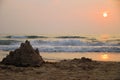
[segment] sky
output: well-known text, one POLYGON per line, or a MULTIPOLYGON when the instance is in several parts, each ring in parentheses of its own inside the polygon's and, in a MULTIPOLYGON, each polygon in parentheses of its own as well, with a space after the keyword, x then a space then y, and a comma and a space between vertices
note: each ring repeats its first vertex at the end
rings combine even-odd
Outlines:
POLYGON ((76 0, 0 0, 0 34, 120 34, 120 0, 76 0), (103 13, 106 12, 108 16, 107 17, 103 17, 103 13))

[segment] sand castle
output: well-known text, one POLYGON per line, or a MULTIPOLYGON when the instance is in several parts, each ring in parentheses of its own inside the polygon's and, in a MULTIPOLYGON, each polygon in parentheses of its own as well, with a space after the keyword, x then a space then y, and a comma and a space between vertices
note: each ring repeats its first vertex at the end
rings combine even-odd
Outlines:
POLYGON ((21 46, 17 49, 14 51, 12 51, 8 54, 10 55, 8 55, 3 59, 1 63, 8 65, 23 66, 35 66, 33 67, 37 66, 41 66, 44 62, 44 61, 41 56, 40 57, 39 50, 38 49, 34 50, 29 41, 27 39, 25 43, 21 43, 21 46))

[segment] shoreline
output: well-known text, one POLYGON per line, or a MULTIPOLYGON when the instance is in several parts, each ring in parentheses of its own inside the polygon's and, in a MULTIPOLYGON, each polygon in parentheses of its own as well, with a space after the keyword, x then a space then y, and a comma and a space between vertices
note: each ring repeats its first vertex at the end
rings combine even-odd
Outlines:
MULTIPOLYGON (((77 58, 85 57, 89 58, 93 60, 100 61, 106 61, 104 62, 108 61, 115 62, 120 62, 120 57, 119 59, 120 55, 119 53, 110 53, 96 52, 86 52, 82 53, 76 52, 72 53, 74 52, 56 52, 50 53, 44 52, 40 52, 40 54, 43 58, 45 61, 54 62, 58 62, 65 59, 67 60, 77 58)), ((7 55, 9 54, 9 51, 0 51, 0 61, 7 55)))

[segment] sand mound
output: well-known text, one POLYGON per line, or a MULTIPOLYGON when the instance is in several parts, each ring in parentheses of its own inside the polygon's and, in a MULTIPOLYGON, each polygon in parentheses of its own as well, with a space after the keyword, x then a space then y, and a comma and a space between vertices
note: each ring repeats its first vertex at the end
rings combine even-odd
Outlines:
POLYGON ((29 41, 24 42, 26 43, 21 43, 21 46, 17 49, 15 51, 11 51, 8 56, 7 56, 3 59, 1 63, 8 65, 22 66, 26 66, 24 67, 29 66, 41 66, 44 62, 44 61, 40 55, 39 54, 39 50, 38 49, 34 50, 29 41))

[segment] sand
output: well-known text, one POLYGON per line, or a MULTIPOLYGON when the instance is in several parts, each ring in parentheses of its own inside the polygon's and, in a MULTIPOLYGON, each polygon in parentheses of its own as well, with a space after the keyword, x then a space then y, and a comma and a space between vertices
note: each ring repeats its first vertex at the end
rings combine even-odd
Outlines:
POLYGON ((111 61, 120 62, 120 53, 110 53, 96 52, 97 53, 93 52, 87 52, 83 53, 75 52, 77 53, 72 53, 68 52, 70 53, 66 52, 62 52, 50 53, 42 53, 41 51, 40 55, 44 58, 44 60, 52 62, 51 61, 55 62, 53 61, 59 61, 65 59, 71 59, 85 57, 90 58, 94 60, 101 61, 111 61))
MULTIPOLYGON (((86 54, 81 54, 81 55, 77 53, 73 55, 71 52, 68 56, 68 53, 64 54, 66 53, 57 54, 53 53, 40 53, 41 55, 44 59, 46 61, 42 66, 38 67, 18 67, 10 65, 6 65, 0 64, 0 80, 120 80, 120 67, 119 54, 117 53, 115 57, 113 54, 109 54, 109 57, 105 59, 101 57, 102 54, 97 55, 97 54, 93 56, 88 53, 86 54), (81 61, 80 57, 84 56, 87 55, 86 57, 93 58, 95 59, 92 61, 81 61), (73 59, 74 57, 80 59, 73 59), (63 60, 63 59, 67 59, 68 60, 63 60), (114 58, 116 59, 111 59, 114 58), (98 59, 97 61, 95 60, 98 59)), ((1 59, 7 55, 9 53, 7 52, 1 52, 1 59)))
MULTIPOLYGON (((87 52, 83 53, 75 52, 77 53, 63 52, 55 52, 51 53, 53 52, 50 53, 40 52, 40 54, 43 58, 45 61, 54 62, 55 62, 65 59, 71 59, 85 57, 90 58, 94 60, 101 61, 111 61, 120 62, 120 53, 112 53, 114 52, 108 53, 98 52, 94 53, 96 52, 87 52), (105 58, 104 54, 105 56, 107 53, 107 58, 105 58)), ((7 55, 10 53, 7 51, 0 51, 0 61, 7 55)))
POLYGON ((4 65, 0 64, 0 80, 120 80, 120 62, 110 62, 96 61, 86 62, 82 62, 78 59, 75 59, 71 60, 63 60, 59 62, 47 62, 40 67, 17 67, 9 65, 9 66, 4 65))

